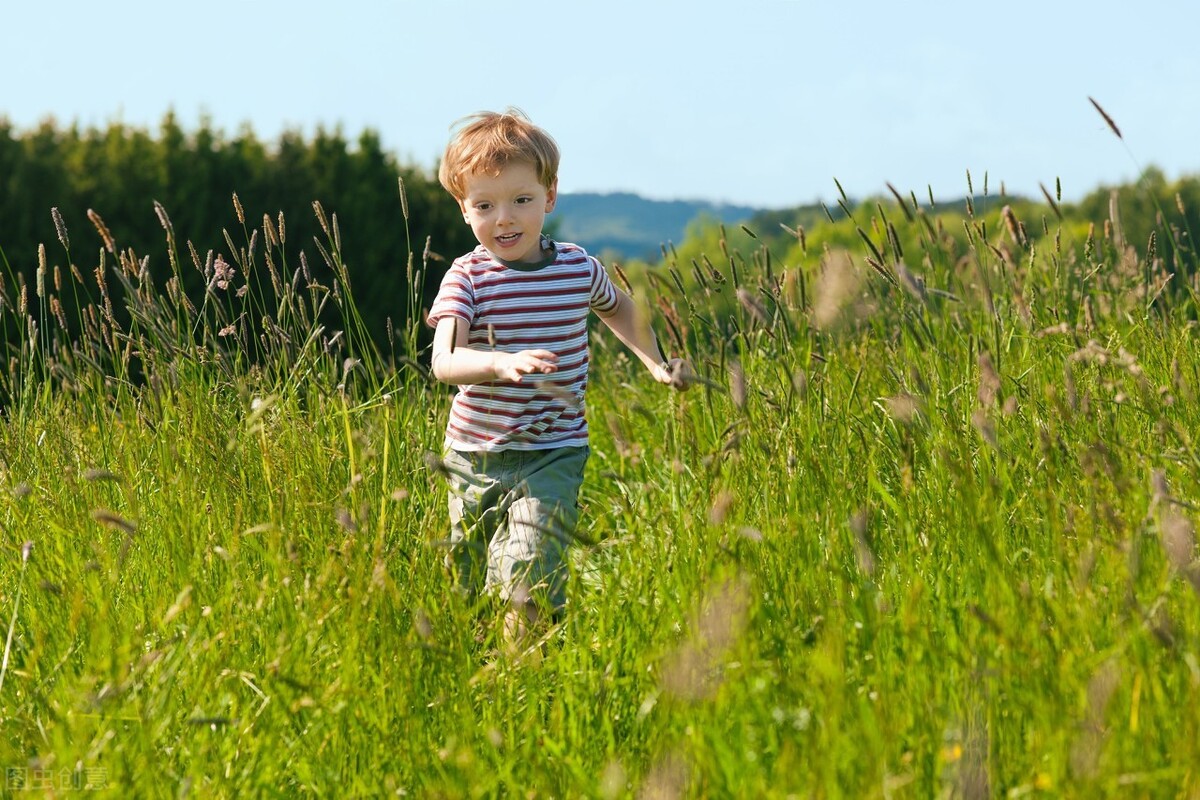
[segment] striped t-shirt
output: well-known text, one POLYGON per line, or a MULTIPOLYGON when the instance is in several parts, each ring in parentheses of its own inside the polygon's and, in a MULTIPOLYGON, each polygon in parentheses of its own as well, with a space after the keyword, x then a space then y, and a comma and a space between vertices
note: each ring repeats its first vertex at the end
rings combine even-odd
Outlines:
POLYGON ((501 381, 461 386, 452 403, 446 434, 446 446, 463 451, 534 450, 587 444, 588 432, 584 406, 589 360, 587 321, 589 308, 601 313, 611 312, 618 303, 617 292, 601 263, 576 245, 545 240, 554 253, 540 264, 516 264, 495 259, 482 245, 454 262, 444 277, 428 317, 430 326, 449 316, 468 326, 468 348, 514 352, 531 349, 546 349, 558 355, 557 371, 547 375, 534 373, 523 376, 520 383, 501 381))

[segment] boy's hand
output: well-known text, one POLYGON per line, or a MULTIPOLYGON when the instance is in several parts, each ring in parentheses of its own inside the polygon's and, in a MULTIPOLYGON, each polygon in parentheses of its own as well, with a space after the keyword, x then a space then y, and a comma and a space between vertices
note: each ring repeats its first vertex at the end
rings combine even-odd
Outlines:
POLYGON ((695 382, 695 376, 689 363, 685 359, 674 358, 667 361, 662 362, 655 371, 656 380, 669 385, 679 391, 687 391, 695 382))
POLYGON ((493 352, 493 367, 497 380, 509 381, 519 383, 524 375, 534 373, 549 374, 557 370, 557 357, 553 352, 542 349, 521 351, 516 353, 498 352, 493 352))

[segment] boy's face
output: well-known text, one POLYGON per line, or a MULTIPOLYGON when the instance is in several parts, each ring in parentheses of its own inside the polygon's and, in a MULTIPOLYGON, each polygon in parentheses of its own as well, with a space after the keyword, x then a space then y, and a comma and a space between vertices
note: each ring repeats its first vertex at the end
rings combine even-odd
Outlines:
POLYGON ((477 240, 495 256, 506 261, 519 262, 537 262, 541 259, 540 238, 546 214, 554 209, 557 194, 556 182, 548 189, 540 183, 534 164, 515 162, 504 166, 498 175, 472 174, 465 179, 466 195, 460 202, 461 209, 477 240))

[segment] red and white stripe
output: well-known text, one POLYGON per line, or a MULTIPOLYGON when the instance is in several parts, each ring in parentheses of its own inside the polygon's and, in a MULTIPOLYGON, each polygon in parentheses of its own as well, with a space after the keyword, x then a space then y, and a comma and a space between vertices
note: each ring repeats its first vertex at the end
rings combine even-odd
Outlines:
POLYGON ((550 264, 534 270, 515 269, 493 258, 482 246, 455 261, 444 277, 429 314, 429 325, 436 326, 441 319, 454 315, 468 325, 468 347, 484 350, 494 349, 507 352, 544 348, 558 355, 558 371, 549 375, 526 375, 521 383, 493 382, 461 386, 453 401, 447 428, 447 445, 463 451, 532 450, 587 443, 588 432, 584 406, 589 360, 587 321, 589 308, 605 314, 617 305, 617 292, 601 263, 575 244, 553 243, 558 257, 550 264))

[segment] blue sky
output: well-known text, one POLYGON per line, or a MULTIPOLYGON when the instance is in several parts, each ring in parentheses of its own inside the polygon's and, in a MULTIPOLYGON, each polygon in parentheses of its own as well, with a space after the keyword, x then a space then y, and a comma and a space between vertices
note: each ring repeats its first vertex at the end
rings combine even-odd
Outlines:
POLYGON ((1033 195, 1060 179, 1065 200, 1076 199, 1098 186, 1130 180, 1151 163, 1173 178, 1200 173, 1200 5, 1187 0, 1124 2, 791 2, 784 0, 669 2, 608 0, 604 3, 338 0, 211 0, 175 3, 121 0, 105 3, 11 1, 5 4, 1 114, 23 130, 46 118, 102 127, 113 121, 154 130, 170 108, 190 128, 205 114, 230 136, 247 123, 261 139, 272 140, 282 131, 340 127, 349 139, 372 127, 401 161, 432 170, 454 120, 477 110, 519 106, 556 137, 564 153, 560 183, 562 191, 632 191, 657 199, 689 198, 780 208, 836 197, 835 177, 854 198, 897 189, 948 198, 965 194, 968 169, 978 195, 987 172, 990 190, 1033 195), (1095 96, 1117 123, 1126 141, 1117 140, 1086 99, 1095 96))

